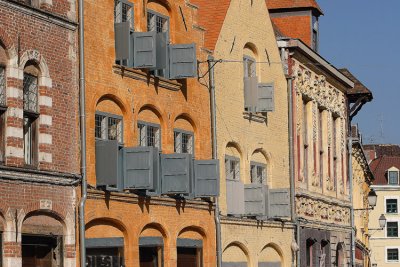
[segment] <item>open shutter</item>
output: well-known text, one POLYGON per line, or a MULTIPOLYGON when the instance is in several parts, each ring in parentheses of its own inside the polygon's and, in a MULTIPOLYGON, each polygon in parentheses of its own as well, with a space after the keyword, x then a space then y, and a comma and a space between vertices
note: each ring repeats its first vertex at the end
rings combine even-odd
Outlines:
POLYGON ((267 112, 274 111, 274 85, 271 83, 267 84, 258 84, 257 99, 257 106, 256 111, 259 112, 267 112))
POLYGON ((196 50, 196 46, 193 42, 193 44, 187 44, 169 45, 169 79, 180 79, 193 77, 197 77, 197 63, 196 50))
POLYGON ((194 175, 195 183, 194 181, 195 187, 194 191, 195 193, 195 197, 204 197, 219 196, 219 160, 194 160, 194 175))
POLYGON ((227 214, 232 215, 241 215, 245 213, 244 202, 244 186, 242 182, 241 181, 231 180, 226 180, 227 190, 226 194, 227 202, 227 214))
POLYGON ((156 69, 159 70, 165 70, 167 69, 168 57, 168 44, 169 40, 168 33, 166 32, 156 33, 156 69))
POLYGON ((123 150, 124 154, 123 159, 124 185, 124 189, 145 189, 154 190, 154 182, 157 178, 158 174, 158 149, 153 147, 135 147, 133 148, 124 148, 123 150))
POLYGON ((290 217, 290 200, 289 189, 270 189, 269 192, 269 217, 290 217))
POLYGON ((123 22, 117 23, 114 24, 115 36, 115 46, 116 60, 122 60, 120 61, 129 60, 129 53, 131 44, 130 31, 130 26, 128 20, 127 22, 123 22))
POLYGON ((261 184, 245 184, 244 187, 245 212, 246 215, 251 216, 261 216, 265 215, 266 207, 266 199, 265 194, 266 190, 266 186, 265 186, 261 184))
POLYGON ((161 154, 161 172, 162 194, 189 194, 191 190, 190 186, 191 184, 191 173, 190 166, 191 154, 161 154))
POLYGON ((119 184, 119 162, 118 140, 97 140, 96 143, 96 178, 96 182, 97 186, 103 186, 117 189, 119 184))
POLYGON ((251 112, 255 112, 256 106, 256 100, 257 86, 258 78, 256 77, 245 77, 244 80, 244 105, 245 111, 251 112))
POLYGON ((156 68, 156 32, 134 32, 132 36, 133 36, 133 68, 156 68))

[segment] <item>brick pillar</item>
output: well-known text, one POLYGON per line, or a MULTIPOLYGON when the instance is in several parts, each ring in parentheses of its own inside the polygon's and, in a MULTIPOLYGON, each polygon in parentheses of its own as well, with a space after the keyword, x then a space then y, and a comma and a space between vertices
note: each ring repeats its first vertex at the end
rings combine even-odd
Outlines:
POLYGON ((69 213, 67 213, 65 220, 66 230, 64 238, 64 267, 75 267, 76 265, 76 254, 75 233, 75 217, 69 213))
POLYGON ((4 254, 3 259, 4 267, 21 267, 22 265, 21 234, 22 222, 25 215, 24 211, 15 209, 9 208, 6 214, 5 219, 5 224, 3 238, 4 236, 3 244, 3 248, 4 254))

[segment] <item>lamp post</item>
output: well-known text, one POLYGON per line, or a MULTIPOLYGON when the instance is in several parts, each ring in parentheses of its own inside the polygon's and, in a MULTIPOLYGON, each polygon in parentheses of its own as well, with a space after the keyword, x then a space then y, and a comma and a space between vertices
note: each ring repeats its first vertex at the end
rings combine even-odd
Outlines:
POLYGON ((379 227, 381 228, 368 228, 368 230, 383 230, 386 224, 387 220, 385 216, 383 215, 385 214, 381 214, 378 220, 379 222, 379 227))
POLYGON ((372 189, 371 189, 368 195, 368 203, 370 207, 366 208, 353 209, 354 211, 365 210, 373 210, 376 205, 377 201, 377 196, 376 192, 372 189))

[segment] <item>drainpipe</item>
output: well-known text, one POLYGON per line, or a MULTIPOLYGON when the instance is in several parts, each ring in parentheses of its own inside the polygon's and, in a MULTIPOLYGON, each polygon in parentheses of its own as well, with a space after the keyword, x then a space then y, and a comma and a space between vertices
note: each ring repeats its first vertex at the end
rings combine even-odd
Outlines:
MULTIPOLYGON (((208 63, 209 75, 210 97, 210 107, 211 117, 212 139, 212 158, 217 160, 217 148, 216 125, 216 110, 215 91, 214 68, 215 62, 213 56, 208 56, 208 63)), ((219 199, 218 195, 215 199, 215 213, 216 235, 216 243, 217 263, 217 267, 222 267, 221 232, 220 214, 219 207, 219 199)))
MULTIPOLYGON (((282 46, 281 51, 281 61, 282 61, 287 81, 288 103, 288 119, 289 141, 289 165, 290 187, 290 193, 291 215, 291 221, 296 224, 296 230, 295 239, 297 244, 299 244, 300 236, 300 226, 297 217, 295 209, 295 181, 294 150, 294 142, 293 135, 294 137, 293 124, 293 101, 292 82, 292 78, 290 74, 288 59, 286 56, 286 50, 282 46)), ((300 266, 300 252, 299 248, 296 252, 296 261, 297 262, 293 261, 292 266, 300 266)))
POLYGON ((354 217, 353 196, 353 182, 352 161, 352 146, 351 125, 351 120, 349 120, 349 127, 348 148, 348 165, 349 185, 349 192, 351 207, 351 213, 350 211, 351 217, 351 266, 354 267, 355 265, 355 232, 354 217))
POLYGON ((79 64, 80 86, 79 84, 80 92, 80 99, 79 103, 80 109, 80 120, 81 142, 81 172, 82 178, 81 199, 79 207, 79 224, 80 246, 80 266, 82 267, 86 266, 86 256, 85 233, 85 204, 87 197, 87 191, 86 168, 86 129, 85 106, 85 79, 84 52, 84 0, 79 0, 79 64))

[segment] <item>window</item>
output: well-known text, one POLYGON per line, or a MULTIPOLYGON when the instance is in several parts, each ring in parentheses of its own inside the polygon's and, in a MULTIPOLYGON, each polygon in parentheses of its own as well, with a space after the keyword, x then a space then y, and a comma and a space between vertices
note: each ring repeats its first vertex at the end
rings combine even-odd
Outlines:
POLYGON ((391 249, 387 249, 387 261, 399 261, 399 249, 397 248, 389 248, 391 249))
POLYGON ((318 51, 318 18, 315 16, 313 16, 312 23, 312 48, 316 51, 318 51))
POLYGON ((125 0, 115 0, 114 5, 115 3, 114 10, 114 19, 115 23, 128 22, 129 22, 130 27, 131 31, 134 31, 134 21, 133 4, 125 0))
POLYGON ((23 112, 24 120, 23 126, 24 142, 24 154, 25 164, 30 165, 35 165, 37 158, 37 135, 36 137, 37 129, 37 119, 39 115, 38 112, 38 70, 32 65, 25 67, 23 79, 23 104, 24 114, 23 112))
POLYGON ((245 78, 250 77, 256 77, 256 64, 254 59, 250 57, 246 56, 245 55, 243 59, 244 69, 244 76, 245 78))
POLYGON ((306 244, 306 266, 308 267, 312 267, 313 265, 313 249, 314 241, 310 239, 307 239, 306 244))
POLYGON ((386 199, 386 213, 395 213, 399 212, 397 210, 397 199, 386 199))
POLYGON ((229 156, 226 156, 225 161, 225 167, 226 175, 226 179, 233 180, 240 180, 240 161, 238 158, 229 156))
POLYGON ((193 151, 193 134, 189 132, 187 132, 180 130, 175 130, 174 133, 174 152, 179 153, 185 153, 194 154, 193 151))
POLYGON ((110 140, 117 140, 119 143, 123 143, 123 131, 122 118, 119 116, 105 113, 97 112, 95 115, 95 136, 97 139, 110 140))
POLYGON ((139 246, 139 256, 140 266, 143 267, 151 266, 152 267, 157 267, 162 266, 162 262, 163 248, 162 246, 139 246))
POLYGON ((337 117, 333 116, 332 116, 332 141, 333 159, 333 175, 334 187, 336 190, 337 178, 337 166, 338 168, 337 159, 337 117))
POLYGON ((389 185, 398 185, 399 183, 398 178, 399 174, 398 176, 398 171, 388 171, 388 176, 389 180, 388 178, 389 185))
POLYGON ((202 265, 202 250, 201 248, 187 247, 177 247, 177 267, 189 267, 187 266, 196 267, 201 267, 202 265))
POLYGON ((22 242, 21 246, 22 254, 22 266, 41 266, 45 267, 50 266, 63 266, 63 240, 61 236, 49 235, 27 235, 23 234, 22 237, 22 242))
POLYGON ((260 163, 252 162, 250 168, 250 173, 251 183, 264 184, 266 184, 266 165, 260 163))
POLYGON ((319 108, 318 111, 318 126, 319 134, 318 132, 319 142, 319 169, 320 183, 321 188, 323 185, 324 177, 323 179, 324 173, 324 157, 323 138, 323 109, 319 108))
POLYGON ((6 95, 5 72, 5 68, 2 66, 0 66, 0 127, 0 162, 4 162, 4 140, 5 122, 5 118, 6 102, 6 95))
POLYGON ((169 32, 169 18, 153 11, 152 10, 148 10, 147 15, 147 30, 150 31, 155 31, 158 33, 165 32, 169 32))
POLYGON ((5 72, 5 68, 2 66, 0 66, 0 106, 6 106, 6 87, 5 78, 6 80, 5 72))
POLYGON ((398 222, 387 222, 387 226, 386 224, 387 230, 387 237, 398 237, 398 222))
POLYGON ((138 124, 139 140, 139 145, 142 146, 149 146, 156 147, 160 149, 161 148, 161 144, 160 139, 161 139, 160 130, 160 126, 156 124, 152 124, 144 122, 139 122, 138 124))

